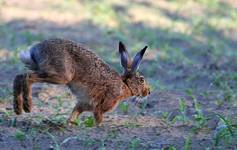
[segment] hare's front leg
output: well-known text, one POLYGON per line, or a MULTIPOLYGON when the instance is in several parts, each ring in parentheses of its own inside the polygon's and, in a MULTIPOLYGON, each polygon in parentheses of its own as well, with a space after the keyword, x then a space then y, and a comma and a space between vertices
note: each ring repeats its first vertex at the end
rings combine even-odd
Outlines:
POLYGON ((96 123, 97 126, 101 126, 101 124, 103 120, 103 112, 99 110, 95 110, 94 112, 94 116, 96 123))
POLYGON ((70 125, 76 124, 75 120, 77 119, 79 115, 83 112, 83 110, 79 103, 77 103, 72 112, 68 120, 67 119, 67 124, 70 125))

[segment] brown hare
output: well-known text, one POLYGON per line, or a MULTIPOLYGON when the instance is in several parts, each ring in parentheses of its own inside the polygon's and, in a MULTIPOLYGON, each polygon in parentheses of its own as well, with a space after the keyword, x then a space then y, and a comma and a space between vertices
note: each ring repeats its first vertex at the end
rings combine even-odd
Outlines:
POLYGON ((147 83, 145 81, 143 76, 139 76, 136 72, 147 48, 147 46, 137 53, 133 60, 131 60, 125 47, 120 41, 119 46, 119 52, 121 56, 121 64, 124 69, 124 74, 120 75, 93 52, 77 43, 68 40, 60 39, 49 39, 33 45, 28 51, 22 51, 19 56, 22 62, 31 70, 28 73, 16 75, 14 82, 14 110, 16 114, 21 115, 23 108, 25 112, 31 112, 32 108, 32 84, 39 82, 44 82, 56 84, 66 84, 78 100, 68 120, 69 125, 70 124, 74 123, 75 119, 84 111, 92 111, 94 115, 97 126, 102 122, 103 116, 104 113, 111 110, 122 100, 132 96, 138 96, 142 97, 151 93, 147 83))

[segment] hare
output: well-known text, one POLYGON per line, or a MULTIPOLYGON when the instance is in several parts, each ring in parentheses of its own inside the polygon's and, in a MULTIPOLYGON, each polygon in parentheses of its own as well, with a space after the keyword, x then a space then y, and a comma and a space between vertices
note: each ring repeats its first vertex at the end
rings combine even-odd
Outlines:
POLYGON ((121 64, 124 69, 123 75, 120 75, 92 51, 73 41, 61 39, 49 39, 33 45, 28 51, 21 51, 19 56, 21 61, 31 70, 24 74, 16 75, 13 85, 14 91, 14 110, 17 115, 22 114, 22 111, 31 112, 32 108, 32 84, 39 82, 44 82, 56 84, 66 84, 78 100, 68 120, 68 124, 72 124, 75 123, 75 119, 84 111, 92 111, 97 125, 98 125, 102 122, 104 113, 111 110, 122 100, 132 96, 144 97, 150 94, 150 89, 143 76, 139 76, 136 72, 147 48, 147 46, 137 53, 133 60, 131 60, 125 47, 120 41, 119 44, 119 51, 121 58, 121 64))

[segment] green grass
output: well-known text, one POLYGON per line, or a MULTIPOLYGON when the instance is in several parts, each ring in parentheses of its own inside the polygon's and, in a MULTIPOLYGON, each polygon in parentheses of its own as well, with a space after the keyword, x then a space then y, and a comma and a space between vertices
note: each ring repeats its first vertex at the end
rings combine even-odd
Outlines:
POLYGON ((22 141, 26 139, 26 135, 25 132, 21 131, 22 130, 18 130, 14 133, 16 134, 14 135, 16 139, 22 141))
POLYGON ((220 120, 221 121, 217 129, 215 134, 214 141, 215 146, 219 146, 220 142, 222 141, 227 145, 235 142, 237 138, 237 124, 232 122, 233 121, 219 114, 217 114, 217 116, 220 120))
POLYGON ((125 114, 127 114, 129 109, 129 104, 125 102, 121 102, 118 107, 119 107, 120 111, 125 114))
POLYGON ((131 139, 130 142, 130 148, 131 150, 135 150, 139 148, 141 141, 139 138, 135 137, 131 139))
POLYGON ((93 117, 91 116, 89 116, 89 118, 88 116, 84 122, 84 125, 87 127, 91 127, 95 126, 95 122, 93 117))

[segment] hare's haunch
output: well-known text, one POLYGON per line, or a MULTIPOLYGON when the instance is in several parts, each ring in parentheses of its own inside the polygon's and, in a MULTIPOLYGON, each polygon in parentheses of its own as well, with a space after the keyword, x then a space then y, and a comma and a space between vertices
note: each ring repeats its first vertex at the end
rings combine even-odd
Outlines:
POLYGON ((44 82, 56 84, 66 84, 76 96, 78 101, 71 114, 68 123, 73 123, 80 113, 84 111, 93 111, 97 125, 101 123, 103 118, 103 113, 111 110, 122 100, 132 96, 147 96, 150 92, 149 88, 143 77, 136 74, 138 67, 147 48, 147 46, 137 53, 133 60, 131 60, 125 47, 120 41, 119 46, 119 51, 121 58, 121 64, 124 69, 124 74, 120 75, 93 52, 77 43, 68 40, 60 39, 49 39, 33 45, 29 50, 20 52, 20 60, 31 70, 28 73, 16 75, 14 82, 14 110, 16 114, 21 114, 23 110, 26 112, 31 112, 32 108, 32 92, 31 90, 32 84, 39 82, 44 82))

